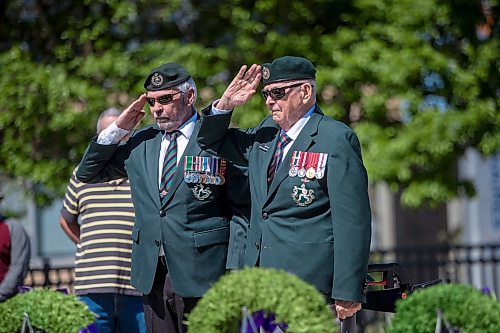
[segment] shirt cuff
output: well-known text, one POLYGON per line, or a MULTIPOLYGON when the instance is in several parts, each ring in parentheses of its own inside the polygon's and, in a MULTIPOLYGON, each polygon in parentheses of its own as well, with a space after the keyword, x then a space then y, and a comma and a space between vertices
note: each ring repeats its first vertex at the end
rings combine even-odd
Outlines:
POLYGON ((116 124, 116 122, 113 122, 105 129, 99 134, 97 141, 98 144, 106 145, 110 145, 119 143, 121 139, 123 139, 130 131, 123 129, 119 128, 116 124))
POLYGON ((221 115, 230 113, 233 110, 224 110, 216 108, 215 105, 219 102, 220 98, 212 103, 211 112, 212 115, 221 115))

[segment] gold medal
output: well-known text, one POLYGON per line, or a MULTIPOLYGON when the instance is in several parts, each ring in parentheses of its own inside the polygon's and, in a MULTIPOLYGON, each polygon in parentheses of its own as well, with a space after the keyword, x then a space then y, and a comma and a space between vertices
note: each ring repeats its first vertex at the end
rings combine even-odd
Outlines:
POLYGON ((311 167, 307 170, 306 175, 306 177, 309 179, 311 179, 315 177, 315 169, 312 167, 311 167))

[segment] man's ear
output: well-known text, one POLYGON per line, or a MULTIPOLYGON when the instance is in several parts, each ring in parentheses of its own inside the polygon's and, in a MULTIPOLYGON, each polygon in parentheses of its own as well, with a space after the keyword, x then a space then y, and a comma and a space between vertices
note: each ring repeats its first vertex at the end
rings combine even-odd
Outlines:
POLYGON ((300 92, 303 102, 301 103, 306 104, 310 101, 310 100, 312 97, 312 93, 313 89, 310 83, 305 83, 301 88, 300 92))
POLYGON ((190 88, 187 93, 187 102, 189 106, 190 106, 194 105, 195 99, 195 94, 193 89, 191 88, 190 88))

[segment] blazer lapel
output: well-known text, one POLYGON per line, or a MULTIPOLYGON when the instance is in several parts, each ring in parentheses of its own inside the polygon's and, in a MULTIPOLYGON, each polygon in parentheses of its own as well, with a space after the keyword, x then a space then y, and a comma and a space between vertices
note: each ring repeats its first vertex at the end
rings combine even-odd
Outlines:
POLYGON ((267 175, 270 163, 276 149, 280 130, 279 126, 273 122, 271 126, 277 129, 275 136, 268 141, 261 143, 258 147, 258 159, 256 165, 260 165, 265 166, 258 172, 261 176, 256 178, 260 180, 260 189, 264 197, 266 197, 268 190, 267 175))
POLYGON ((162 136, 162 132, 158 128, 156 124, 152 127, 155 128, 158 132, 155 137, 151 140, 146 141, 145 153, 146 169, 147 177, 150 184, 150 188, 154 190, 152 190, 152 194, 154 201, 158 208, 161 206, 159 194, 158 174, 159 166, 159 157, 161 146, 162 136))
POLYGON ((202 151, 197 143, 197 139, 198 133, 200 126, 200 122, 198 118, 190 138, 186 147, 177 165, 172 183, 162 206, 162 208, 168 205, 174 194, 182 182, 184 178, 184 164, 185 156, 189 155, 194 156, 200 155, 202 151))
POLYGON ((322 118, 321 113, 314 112, 311 117, 307 123, 301 131, 298 136, 288 151, 282 163, 277 170, 272 182, 271 182, 266 201, 270 199, 272 195, 283 181, 288 175, 289 168, 291 156, 294 151, 308 151, 315 143, 314 139, 317 134, 318 130, 318 126, 321 119, 322 118))

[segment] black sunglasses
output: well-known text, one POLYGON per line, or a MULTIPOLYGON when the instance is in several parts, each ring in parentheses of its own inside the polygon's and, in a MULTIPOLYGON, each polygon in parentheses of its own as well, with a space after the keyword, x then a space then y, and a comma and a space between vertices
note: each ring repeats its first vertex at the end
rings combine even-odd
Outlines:
POLYGON ((157 97, 156 99, 152 97, 147 97, 147 101, 150 106, 154 106, 155 105, 155 101, 158 101, 159 104, 163 105, 167 104, 173 100, 173 96, 174 96, 181 93, 181 91, 178 91, 178 92, 171 94, 167 94, 157 97))
POLYGON ((271 89, 272 90, 267 91, 265 90, 261 90, 262 95, 265 100, 267 100, 268 95, 269 97, 270 95, 273 100, 281 99, 285 96, 286 92, 286 89, 300 86, 306 83, 307 82, 301 82, 303 83, 298 83, 287 86, 280 87, 271 89))

